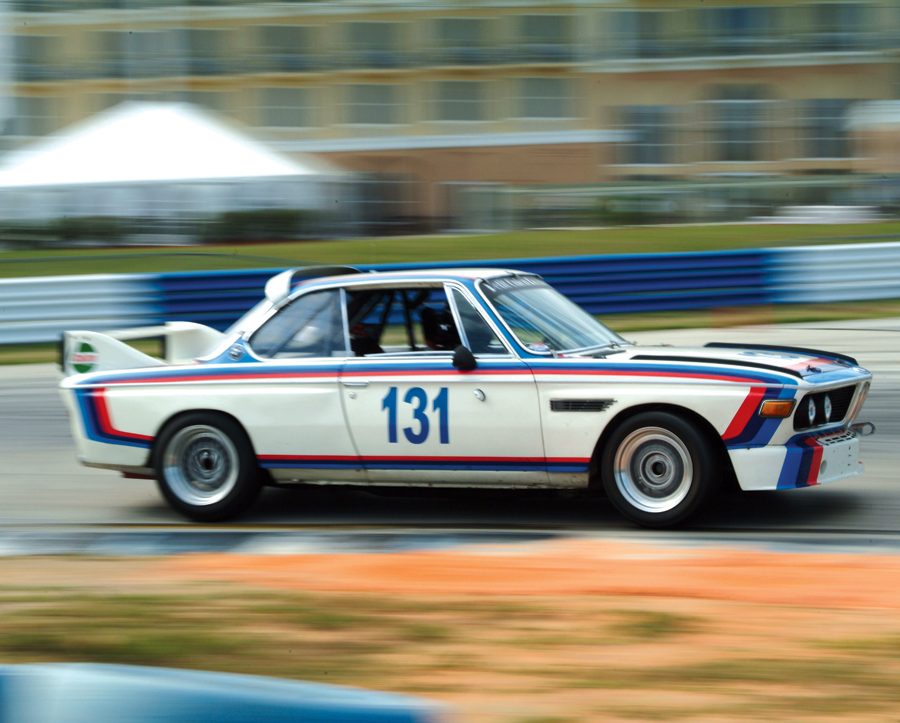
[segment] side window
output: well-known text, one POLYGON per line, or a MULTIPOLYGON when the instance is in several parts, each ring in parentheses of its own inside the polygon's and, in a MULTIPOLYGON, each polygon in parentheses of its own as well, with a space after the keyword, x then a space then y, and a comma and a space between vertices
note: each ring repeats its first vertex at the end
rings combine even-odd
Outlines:
POLYGON ((458 289, 450 288, 449 292, 455 304, 457 311, 469 349, 475 354, 506 354, 508 351, 477 309, 472 305, 458 289))
POLYGON ((348 292, 348 313, 351 349, 356 356, 366 356, 374 354, 404 354, 412 352, 450 352, 459 345, 460 339, 445 291, 440 285, 427 287, 363 289, 348 292))
POLYGON ((348 291, 348 315, 351 349, 356 356, 364 356, 373 354, 394 353, 417 349, 415 329, 408 323, 411 300, 407 291, 395 289, 384 289, 368 290, 348 291))
POLYGON ((250 347, 260 356, 274 358, 295 358, 343 356, 347 353, 344 340, 339 291, 321 291, 302 296, 280 310, 261 327, 250 339, 250 347))

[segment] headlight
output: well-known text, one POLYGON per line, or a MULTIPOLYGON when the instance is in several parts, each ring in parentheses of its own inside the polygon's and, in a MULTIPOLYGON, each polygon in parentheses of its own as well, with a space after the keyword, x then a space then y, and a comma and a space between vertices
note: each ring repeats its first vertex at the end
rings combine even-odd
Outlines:
POLYGON ((807 404, 807 413, 809 424, 809 426, 813 426, 815 422, 816 416, 816 407, 814 399, 810 397, 807 404))
POLYGON ((833 409, 831 400, 830 396, 826 395, 823 401, 823 409, 826 423, 830 421, 833 409))

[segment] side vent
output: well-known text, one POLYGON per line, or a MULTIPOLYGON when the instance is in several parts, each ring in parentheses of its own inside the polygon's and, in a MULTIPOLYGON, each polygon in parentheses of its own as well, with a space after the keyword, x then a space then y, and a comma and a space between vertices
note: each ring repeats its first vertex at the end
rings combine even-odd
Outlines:
POLYGON ((550 402, 551 411, 558 412, 602 412, 609 408, 616 401, 611 399, 557 399, 550 402))

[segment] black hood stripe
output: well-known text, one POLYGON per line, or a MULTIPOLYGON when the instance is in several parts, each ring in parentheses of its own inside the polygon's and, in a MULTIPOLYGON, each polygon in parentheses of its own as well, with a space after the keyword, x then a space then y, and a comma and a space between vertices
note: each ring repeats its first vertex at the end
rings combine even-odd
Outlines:
POLYGON ((712 357, 687 357, 671 355, 655 355, 642 354, 631 357, 631 360, 662 361, 684 362, 696 364, 701 363, 717 364, 735 367, 753 368, 776 372, 803 379, 803 375, 799 371, 771 365, 756 362, 730 359, 720 359, 712 357))

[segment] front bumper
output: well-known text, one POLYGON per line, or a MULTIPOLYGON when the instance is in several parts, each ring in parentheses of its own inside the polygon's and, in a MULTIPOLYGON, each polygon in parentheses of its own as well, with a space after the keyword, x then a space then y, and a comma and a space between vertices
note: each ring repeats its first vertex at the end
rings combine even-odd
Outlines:
POLYGON ((852 428, 834 431, 798 434, 784 445, 728 450, 741 490, 752 491, 800 488, 830 482, 863 473, 863 466, 859 458, 859 436, 852 428))

